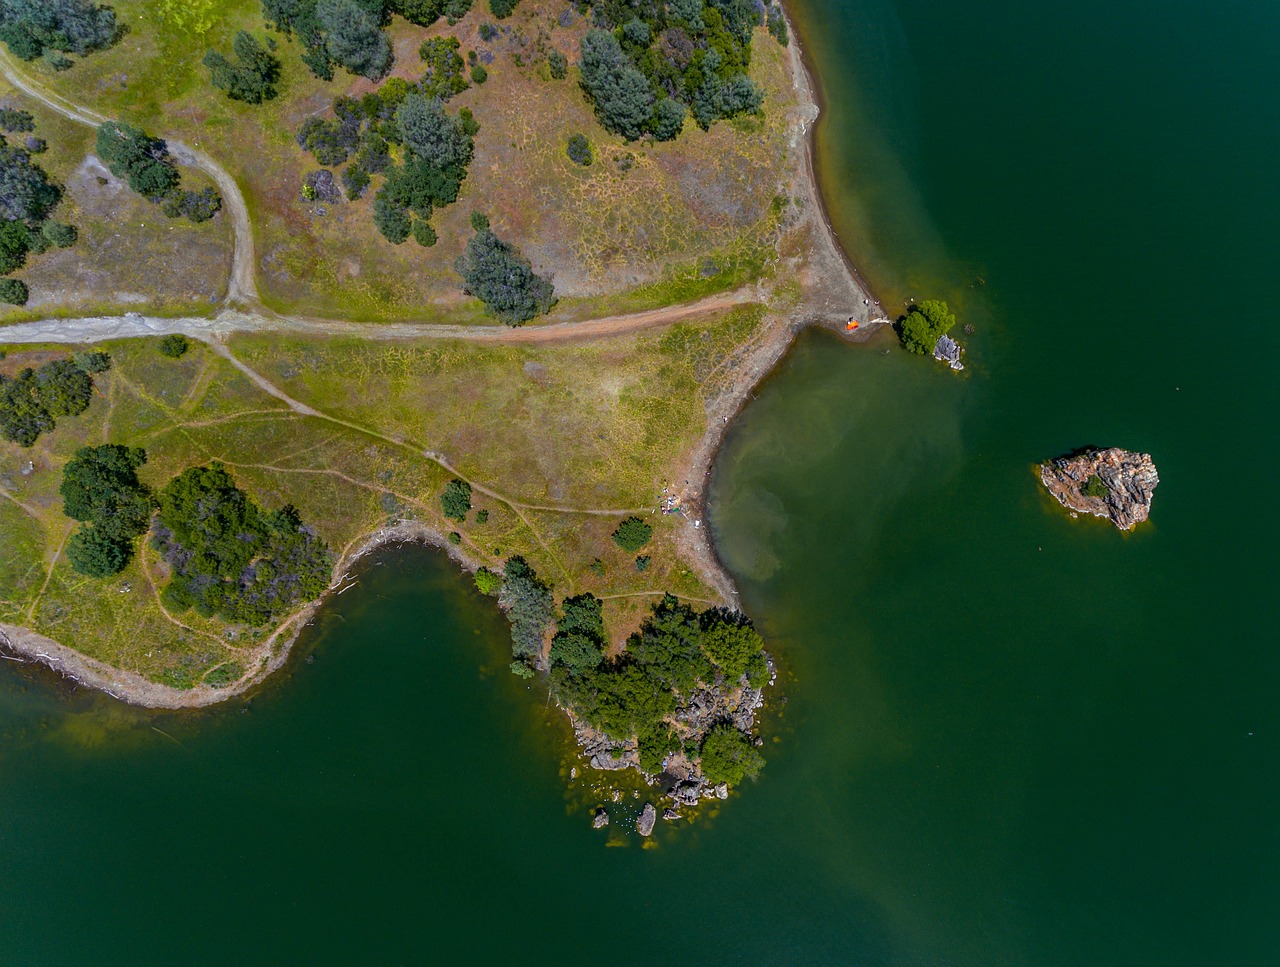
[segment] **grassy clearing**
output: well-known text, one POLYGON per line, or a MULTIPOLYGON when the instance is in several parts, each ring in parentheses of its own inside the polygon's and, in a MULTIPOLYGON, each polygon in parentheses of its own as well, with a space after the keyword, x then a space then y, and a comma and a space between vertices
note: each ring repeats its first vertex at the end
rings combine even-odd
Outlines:
MULTIPOLYGON (((517 347, 427 343, 365 345, 349 340, 243 336, 231 343, 232 352, 326 417, 300 417, 200 343, 178 361, 161 356, 155 339, 107 343, 113 368, 96 378, 96 396, 84 415, 66 419, 30 449, 0 443, 0 526, 7 552, 0 568, 0 620, 22 624, 109 663, 179 687, 256 670, 257 648, 268 633, 186 614, 167 614, 157 598, 165 570, 148 547, 117 577, 97 581, 75 574, 59 552, 71 528, 58 495, 62 466, 80 446, 107 441, 143 446, 150 458, 139 475, 156 489, 186 467, 220 459, 255 500, 269 508, 292 502, 338 554, 380 527, 403 520, 422 521, 444 534, 457 529, 467 556, 496 569, 510 555, 523 554, 561 596, 589 590, 603 597, 615 639, 635 627, 650 603, 665 589, 702 601, 714 597, 677 555, 675 521, 653 513, 661 484, 671 478, 705 429, 704 403, 723 375, 722 361, 760 325, 760 309, 741 308, 698 322, 595 344, 517 347), (644 573, 608 536, 633 507, 656 526, 644 573), (475 485, 472 513, 462 525, 444 519, 438 496, 454 473, 425 453, 441 454, 475 485)), ((5 371, 68 353, 59 347, 5 347, 5 371)))
POLYGON ((464 48, 492 56, 487 84, 473 86, 450 103, 472 108, 480 124, 475 157, 458 203, 435 215, 440 242, 431 248, 386 243, 372 226, 369 200, 320 206, 301 197, 301 180, 319 165, 292 140, 304 118, 327 111, 338 94, 360 95, 374 85, 340 72, 333 83, 318 82, 300 62, 298 44, 281 39, 281 98, 257 107, 232 102, 210 87, 201 59, 209 46, 228 51, 236 29, 263 33, 259 0, 211 0, 209 30, 178 29, 153 0, 115 0, 119 18, 134 28, 118 46, 85 59, 61 75, 26 66, 40 81, 78 103, 199 144, 233 173, 247 198, 253 218, 259 259, 259 287, 265 302, 277 311, 372 320, 487 321, 476 301, 463 296, 452 266, 472 232, 467 220, 473 209, 485 210, 499 235, 521 246, 540 272, 551 274, 566 305, 556 315, 572 319, 584 312, 646 308, 730 287, 759 273, 757 249, 770 243, 776 226, 773 200, 786 165, 788 112, 794 103, 782 49, 761 29, 753 45, 752 75, 767 91, 764 119, 719 123, 704 133, 692 125, 674 144, 628 144, 602 130, 577 85, 576 68, 563 80, 551 80, 545 57, 554 48, 574 60, 587 21, 575 15, 567 28, 558 23, 565 4, 524 0, 491 43, 479 40, 478 27, 493 18, 482 2, 454 28, 441 21, 428 31, 393 19, 397 75, 415 79, 422 73, 416 49, 427 35, 456 35, 464 48), (564 147, 575 132, 585 134, 594 144, 596 162, 585 169, 569 160, 564 147), (716 271, 704 276, 710 258, 716 271))
MULTIPOLYGON (((35 157, 38 164, 67 189, 53 219, 75 225, 81 237, 73 247, 29 257, 27 266, 14 274, 29 284, 30 298, 26 307, 0 306, 0 323, 61 316, 115 314, 134 309, 167 315, 208 313, 225 294, 233 244, 230 220, 221 215, 205 225, 194 225, 184 219, 167 219, 158 208, 134 193, 101 166, 87 160, 93 151, 94 130, 66 119, 0 80, 0 103, 31 112, 36 118, 36 135, 48 143, 48 151, 35 157)), ((199 171, 183 168, 184 183, 194 190, 212 183, 199 171)))

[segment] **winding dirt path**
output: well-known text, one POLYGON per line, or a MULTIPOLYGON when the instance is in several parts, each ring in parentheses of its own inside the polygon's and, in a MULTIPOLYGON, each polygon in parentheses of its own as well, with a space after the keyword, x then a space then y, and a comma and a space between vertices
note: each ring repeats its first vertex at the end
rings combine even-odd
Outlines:
MULTIPOLYGON (((255 256, 252 227, 246 202, 234 178, 207 154, 180 141, 165 139, 174 158, 180 164, 198 168, 213 178, 222 196, 224 209, 232 219, 234 231, 234 245, 232 265, 225 301, 231 303, 256 303, 258 299, 254 270, 255 256)), ((0 71, 9 82, 22 91, 70 120, 95 128, 110 119, 49 92, 24 75, 17 67, 8 51, 0 51, 0 71)))

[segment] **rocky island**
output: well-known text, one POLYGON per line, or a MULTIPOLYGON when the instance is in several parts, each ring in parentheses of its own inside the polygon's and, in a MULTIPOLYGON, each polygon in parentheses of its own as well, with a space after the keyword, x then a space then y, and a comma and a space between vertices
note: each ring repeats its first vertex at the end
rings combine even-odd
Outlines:
POLYGON ((1107 518, 1120 530, 1128 530, 1148 518, 1155 488, 1160 481, 1151 455, 1114 448, 1088 448, 1046 462, 1039 467, 1040 479, 1050 494, 1073 513, 1084 513, 1107 518))

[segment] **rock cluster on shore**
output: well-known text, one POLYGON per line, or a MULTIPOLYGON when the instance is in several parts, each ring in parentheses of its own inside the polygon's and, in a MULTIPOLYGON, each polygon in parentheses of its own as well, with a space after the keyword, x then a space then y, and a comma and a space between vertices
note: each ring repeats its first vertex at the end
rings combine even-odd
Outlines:
POLYGON ((1148 519, 1154 491, 1160 480, 1150 455, 1113 448, 1100 449, 1088 448, 1067 456, 1053 459, 1040 466, 1040 478, 1047 490, 1065 507, 1071 511, 1109 518, 1120 530, 1127 530, 1148 519))

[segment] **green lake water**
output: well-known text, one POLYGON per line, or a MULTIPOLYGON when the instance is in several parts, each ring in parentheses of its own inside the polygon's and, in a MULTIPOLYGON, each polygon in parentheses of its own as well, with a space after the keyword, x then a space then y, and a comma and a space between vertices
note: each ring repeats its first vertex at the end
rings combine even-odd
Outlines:
POLYGON ((808 332, 736 424, 715 471, 711 521, 720 551, 785 670, 763 776, 707 823, 660 831, 652 849, 589 829, 583 793, 563 773, 564 729, 540 692, 505 673, 505 622, 434 552, 404 548, 367 562, 359 585, 327 608, 288 669, 248 703, 187 715, 143 713, 85 693, 68 696, 23 669, 0 667, 0 964, 404 963, 1010 965, 1265 965, 1280 951, 1280 725, 1274 512, 1278 393, 1269 314, 1280 197, 1280 7, 1258 2, 962 3, 957 0, 806 0, 793 6, 829 102, 820 135, 822 177, 839 233, 887 303, 942 295, 970 322, 968 369, 959 378, 884 341, 850 348, 831 335, 808 332), (1088 443, 1150 451, 1162 473, 1151 523, 1126 536, 1101 521, 1071 520, 1038 491, 1034 462, 1088 443))

